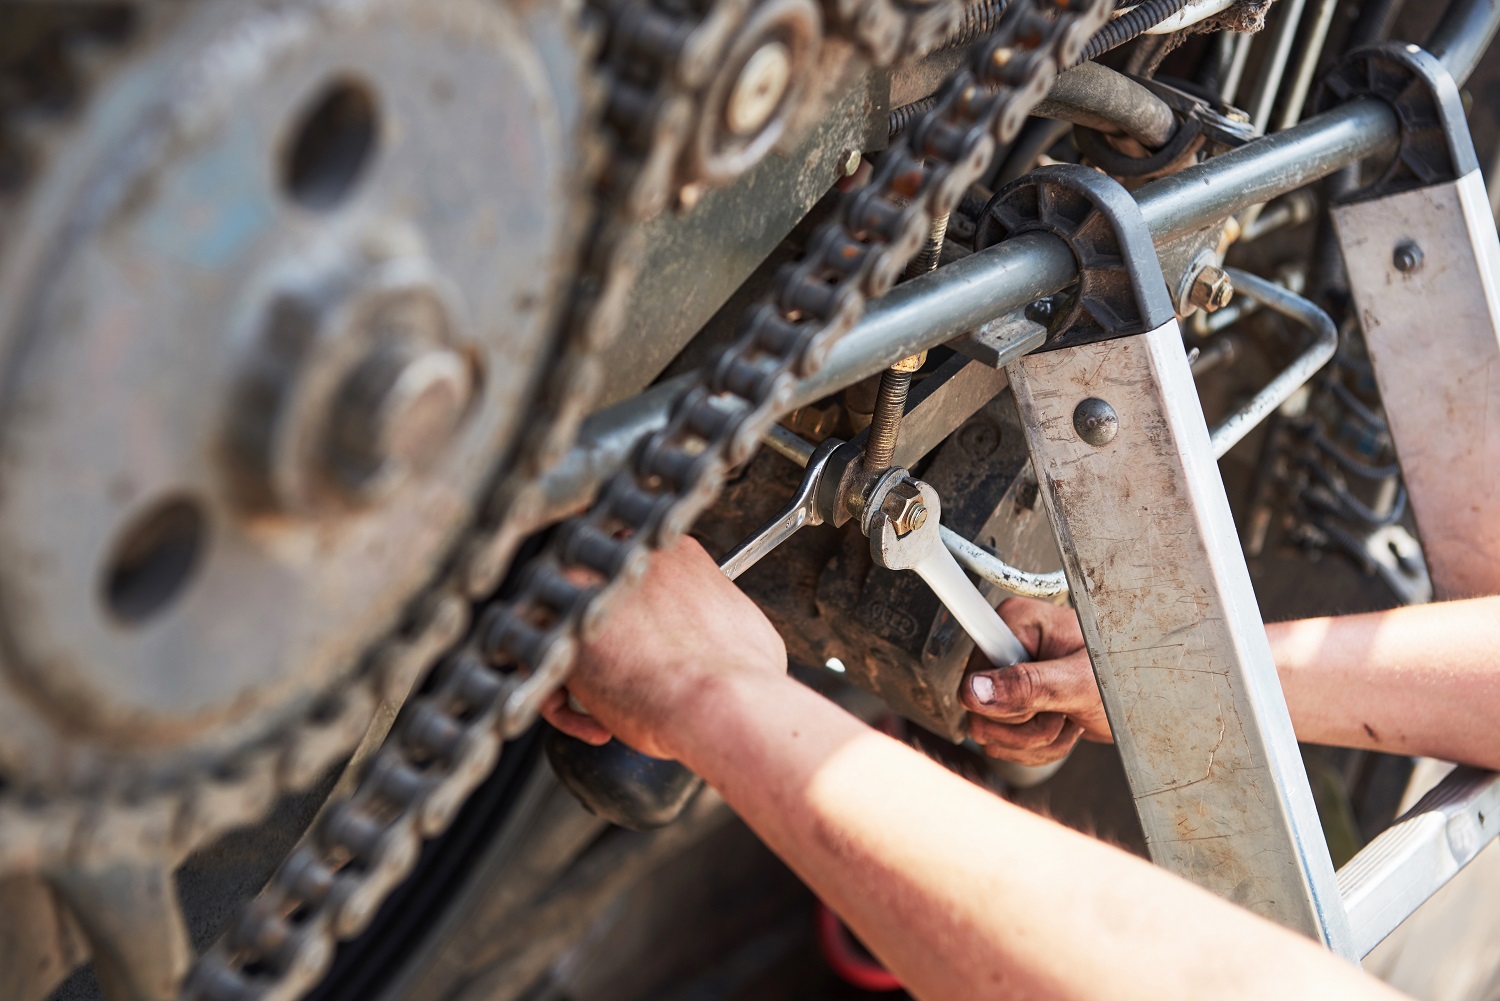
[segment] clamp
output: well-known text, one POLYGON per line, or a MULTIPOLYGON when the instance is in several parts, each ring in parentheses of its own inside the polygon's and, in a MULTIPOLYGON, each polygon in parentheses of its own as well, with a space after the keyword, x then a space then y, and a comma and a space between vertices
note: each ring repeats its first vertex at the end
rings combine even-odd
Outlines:
POLYGON ((1346 202, 1366 201, 1461 178, 1479 168, 1457 84, 1439 59, 1415 45, 1392 42, 1353 50, 1325 77, 1316 96, 1315 107, 1319 111, 1360 98, 1372 97, 1384 101, 1394 112, 1401 128, 1398 152, 1376 181, 1346 198, 1346 202))
POLYGON ((1174 319, 1175 312, 1149 230, 1134 199, 1122 185, 1095 170, 1074 163, 1040 167, 1002 189, 987 204, 975 231, 976 251, 1024 233, 1044 232, 1062 239, 1073 252, 1080 278, 1064 309, 1057 310, 1041 352, 1148 332, 1174 319))

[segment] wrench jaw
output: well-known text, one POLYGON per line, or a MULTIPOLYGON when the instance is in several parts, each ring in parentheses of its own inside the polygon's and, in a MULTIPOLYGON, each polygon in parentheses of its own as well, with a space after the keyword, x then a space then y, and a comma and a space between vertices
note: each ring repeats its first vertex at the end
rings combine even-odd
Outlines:
POLYGON ((913 570, 936 549, 944 548, 938 530, 940 519, 940 500, 935 489, 922 481, 914 479, 905 469, 895 468, 882 476, 874 486, 864 507, 861 528, 869 539, 872 558, 876 564, 890 570, 913 570), (885 499, 895 487, 906 483, 916 488, 927 511, 926 521, 917 529, 901 534, 892 518, 884 510, 885 499))
POLYGON ((911 570, 921 576, 990 662, 997 666, 1009 666, 1028 659, 1027 652, 988 601, 962 570, 942 542, 940 531, 941 502, 935 489, 923 481, 912 478, 905 470, 897 469, 882 477, 871 494, 862 525, 869 539, 872 558, 876 564, 892 570, 911 570), (916 487, 927 510, 926 520, 917 528, 904 534, 899 533, 894 519, 884 509, 884 498, 901 482, 916 487))

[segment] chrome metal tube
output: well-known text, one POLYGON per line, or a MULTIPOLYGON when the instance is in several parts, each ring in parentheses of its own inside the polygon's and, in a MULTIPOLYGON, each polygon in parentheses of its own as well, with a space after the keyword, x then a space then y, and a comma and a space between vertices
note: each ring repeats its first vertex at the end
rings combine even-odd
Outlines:
POLYGON ((1452 0, 1429 39, 1426 49, 1443 62, 1460 87, 1474 71, 1500 27, 1500 0, 1452 0))
POLYGON ((1220 458, 1287 400, 1333 357, 1338 345, 1337 329, 1328 314, 1308 300, 1270 281, 1231 267, 1229 273, 1238 295, 1243 295, 1307 328, 1313 335, 1313 342, 1291 365, 1279 374, 1247 404, 1212 431, 1211 442, 1215 457, 1220 458))
POLYGON ((1314 75, 1321 57, 1334 14, 1338 6, 1338 0, 1316 0, 1316 5, 1305 36, 1297 65, 1280 108, 1273 121, 1274 130, 1279 131, 1286 129, 1299 120, 1313 81, 1314 75))
POLYGON ((1280 90, 1286 67, 1302 16, 1306 0, 1283 0, 1271 10, 1273 24, 1268 33, 1272 47, 1262 64, 1259 78, 1249 111, 1251 121, 1257 133, 1265 133, 1270 122, 1273 107, 1280 90))

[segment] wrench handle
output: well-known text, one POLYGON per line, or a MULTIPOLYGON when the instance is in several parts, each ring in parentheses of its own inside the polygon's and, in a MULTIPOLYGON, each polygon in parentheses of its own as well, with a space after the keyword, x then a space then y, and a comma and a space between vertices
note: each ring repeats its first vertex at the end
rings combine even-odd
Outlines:
POLYGON ((989 661, 996 666, 1009 666, 1029 660, 1031 656, 996 611, 970 580, 944 545, 937 545, 913 567, 969 635, 989 661))

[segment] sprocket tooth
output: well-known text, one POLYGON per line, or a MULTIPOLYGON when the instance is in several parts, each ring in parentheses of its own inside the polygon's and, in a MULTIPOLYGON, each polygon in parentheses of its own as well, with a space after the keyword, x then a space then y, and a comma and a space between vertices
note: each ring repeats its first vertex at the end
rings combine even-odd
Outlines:
POLYGON ((116 861, 50 875, 49 881, 72 912, 90 946, 94 966, 102 991, 108 1001, 169 1001, 177 996, 176 991, 191 959, 191 950, 171 870, 159 861, 116 861))

